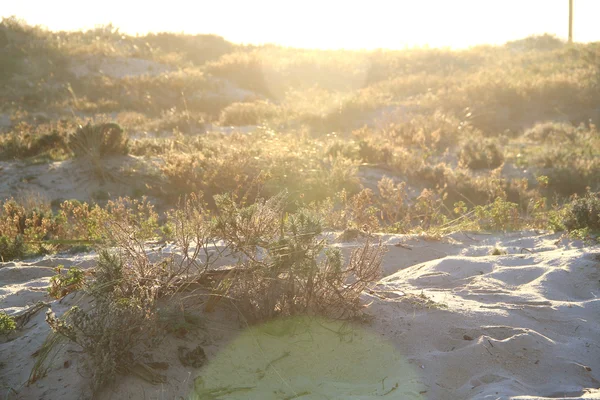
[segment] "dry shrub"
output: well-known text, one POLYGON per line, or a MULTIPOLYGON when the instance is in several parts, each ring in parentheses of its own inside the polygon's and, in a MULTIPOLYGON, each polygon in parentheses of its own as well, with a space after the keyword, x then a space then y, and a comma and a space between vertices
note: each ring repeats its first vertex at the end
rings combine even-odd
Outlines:
POLYGON ((259 153, 252 149, 230 149, 230 151, 219 154, 205 155, 199 152, 190 155, 186 154, 174 154, 166 158, 162 170, 167 180, 169 197, 176 197, 193 192, 202 192, 206 194, 207 199, 211 199, 213 195, 225 193, 235 193, 253 198, 257 195, 258 188, 265 179, 261 166, 261 162, 258 158, 259 153))
POLYGON ((429 189, 423 189, 419 196, 416 199, 410 212, 411 218, 421 230, 430 230, 442 225, 448 220, 444 212, 444 206, 445 194, 442 194, 429 189))
POLYGON ((130 206, 136 209, 127 211, 135 216, 143 225, 144 233, 151 236, 150 231, 155 228, 157 215, 153 212, 152 207, 145 198, 138 200, 120 199, 116 201, 109 201, 106 207, 93 206, 73 200, 63 201, 57 213, 53 212, 51 205, 40 198, 33 196, 29 196, 19 200, 9 199, 1 203, 0 214, 0 257, 6 261, 16 258, 21 258, 28 254, 36 254, 64 250, 76 245, 90 245, 108 239, 106 225, 114 217, 113 213, 122 213, 130 206))
POLYGON ((489 139, 485 139, 480 137, 472 137, 471 140, 463 145, 459 153, 459 163, 464 166, 473 170, 484 169, 493 169, 499 167, 504 161, 504 156, 497 143, 489 139))
POLYGON ((294 214, 283 215, 284 199, 281 194, 269 200, 260 202, 248 207, 238 207, 227 196, 220 199, 220 216, 217 228, 231 248, 242 253, 243 257, 240 261, 240 271, 230 282, 229 292, 239 310, 249 321, 258 321, 281 316, 316 314, 338 317, 348 317, 360 311, 359 296, 361 292, 380 277, 383 248, 379 245, 366 244, 355 251, 344 267, 340 251, 326 248, 326 243, 320 236, 322 229, 320 223, 307 210, 301 210, 294 214))
POLYGON ((592 187, 595 191, 600 188, 600 159, 593 159, 589 160, 581 159, 570 159, 566 165, 560 165, 548 170, 544 171, 549 178, 549 183, 548 188, 561 197, 566 198, 574 194, 583 195, 588 187, 592 187))
POLYGON ((314 216, 320 220, 325 228, 337 230, 344 230, 348 228, 350 223, 349 219, 347 217, 348 194, 346 190, 342 190, 329 197, 328 197, 321 201, 317 202, 314 201, 308 204, 305 208, 311 212, 314 216))
POLYGON ((292 198, 289 204, 307 204, 313 201, 320 201, 344 189, 351 193, 356 193, 360 187, 357 177, 357 162, 348 158, 327 156, 325 146, 301 133, 284 134, 268 129, 261 129, 249 135, 235 133, 227 136, 210 136, 211 142, 203 141, 189 146, 192 150, 172 152, 165 156, 165 161, 161 168, 165 176, 164 193, 175 198, 182 194, 202 191, 209 204, 215 194, 234 193, 240 198, 255 199, 259 194, 266 197, 275 195, 283 190, 287 190, 292 198))
POLYGON ((395 185, 393 180, 387 177, 383 177, 378 183, 378 188, 380 199, 380 206, 379 204, 381 218, 383 222, 389 225, 393 225, 396 231, 405 232, 410 225, 408 197, 406 190, 406 182, 401 182, 395 185))
POLYGON ((556 194, 565 198, 573 194, 584 195, 588 186, 594 191, 600 189, 600 159, 596 156, 600 150, 600 137, 596 126, 592 123, 575 127, 567 124, 543 123, 535 126, 526 132, 524 138, 528 140, 528 146, 521 151, 520 161, 523 165, 538 169, 539 173, 549 177, 549 182, 547 187, 549 194, 556 194))
POLYGON ((318 50, 285 49, 269 46, 253 49, 243 49, 224 55, 218 60, 206 64, 206 71, 212 75, 229 80, 238 86, 271 97, 285 98, 289 91, 296 89, 302 90, 320 88, 327 90, 346 91, 362 87, 365 81, 368 65, 365 55, 357 52, 329 52, 318 50))
POLYGON ((35 197, 29 197, 19 201, 12 198, 4 201, 0 210, 0 235, 12 237, 19 235, 25 235, 29 240, 41 239, 47 235, 55 232, 58 228, 58 224, 53 217, 52 211, 49 205, 40 199, 35 197))
MULTIPOLYGON (((160 327, 157 321, 155 304, 158 298, 176 290, 175 280, 177 273, 171 267, 174 261, 170 259, 155 262, 151 260, 144 243, 156 234, 156 214, 146 200, 120 199, 109 204, 98 217, 97 224, 98 234, 103 240, 97 264, 91 282, 86 283, 86 291, 91 300, 86 307, 75 306, 58 319, 52 312, 47 313, 46 319, 56 335, 66 338, 82 347, 88 358, 92 389, 95 393, 112 382, 117 376, 129 373, 140 363, 141 357, 148 348, 158 340, 160 327)), ((36 370, 43 370, 45 359, 36 365, 36 370)), ((46 343, 56 343, 54 335, 50 335, 46 343)), ((33 371, 32 376, 39 377, 40 373, 33 371)))
MULTIPOLYGON (((55 337, 63 337, 81 346, 88 357, 90 376, 93 391, 97 392, 119 376, 130 373, 141 367, 152 375, 153 383, 160 383, 163 378, 149 367, 143 364, 142 357, 147 350, 158 343, 161 337, 162 328, 157 314, 156 303, 159 298, 175 293, 186 285, 187 279, 198 278, 215 260, 209 257, 209 245, 215 245, 216 239, 212 236, 213 226, 200 197, 193 195, 181 201, 179 208, 167 214, 168 225, 181 252, 180 256, 157 259, 148 250, 146 242, 158 234, 157 215, 146 199, 132 200, 127 198, 110 201, 104 210, 97 207, 90 209, 86 206, 64 206, 63 211, 67 214, 81 215, 94 221, 95 232, 101 240, 98 262, 92 274, 92 279, 84 285, 89 301, 87 306, 74 307, 58 319, 53 313, 47 314, 47 321, 55 333, 48 338, 49 347, 58 342, 55 337)), ((54 287, 60 296, 63 289, 71 289, 74 285, 81 286, 82 273, 77 273, 57 278, 54 287)), ((37 378, 42 374, 48 359, 44 358, 37 366, 32 376, 37 378)), ((90 228, 85 224, 77 229, 85 230, 90 228)))
POLYGON ((357 142, 342 140, 336 140, 329 144, 325 154, 336 157, 341 156, 353 160, 358 160, 367 163, 390 165, 393 160, 393 152, 389 147, 384 144, 378 143, 373 138, 369 138, 369 131, 365 128, 351 132, 357 138, 357 142))
POLYGON ((84 202, 82 203, 76 200, 70 200, 62 202, 58 212, 59 218, 63 221, 64 225, 69 227, 68 231, 68 235, 64 235, 66 239, 71 239, 89 241, 95 241, 101 239, 102 235, 102 221, 106 211, 96 204, 92 206, 84 202))
POLYGON ((215 222, 207 208, 207 204, 203 200, 202 194, 192 193, 180 200, 177 208, 167 212, 167 228, 181 254, 178 261, 173 260, 171 267, 172 273, 176 278, 184 276, 206 272, 221 255, 216 249, 219 248, 215 234, 215 222))
POLYGON ((352 229, 361 229, 367 232, 376 232, 380 227, 376 205, 375 195, 371 189, 363 189, 349 199, 346 216, 351 222, 348 227, 352 229))
POLYGON ((362 140, 357 144, 359 145, 358 154, 361 160, 367 163, 379 163, 384 165, 388 165, 392 161, 393 157, 392 151, 386 147, 368 140, 362 140))
POLYGON ((147 348, 156 341, 156 330, 158 326, 155 319, 154 308, 157 293, 158 281, 147 275, 147 280, 140 280, 127 265, 128 260, 122 256, 101 252, 96 269, 96 278, 89 288, 89 294, 93 300, 91 308, 85 309, 75 306, 59 319, 51 312, 47 313, 46 321, 56 333, 81 346, 88 357, 91 386, 95 393, 114 381, 117 376, 131 372, 136 363, 147 348))
POLYGON ((23 257, 28 253, 41 253, 52 250, 52 246, 46 243, 52 239, 65 237, 66 229, 60 218, 54 215, 49 204, 38 197, 30 196, 18 201, 12 198, 1 203, 0 214, 0 259, 6 261, 23 257))
POLYGON ((419 114, 412 116, 410 120, 398 122, 392 122, 386 126, 381 134, 389 140, 392 144, 411 147, 412 146, 431 152, 442 152, 447 148, 453 146, 459 138, 473 132, 472 128, 452 115, 437 111, 432 116, 419 114))
POLYGON ((67 142, 68 131, 71 127, 70 123, 62 121, 58 123, 34 125, 24 122, 18 123, 15 127, 5 134, 0 135, 0 159, 18 159, 32 157, 45 157, 52 160, 60 160, 66 158, 69 153, 67 142))
POLYGON ((354 141, 340 140, 332 140, 328 145, 325 154, 330 157, 339 157, 341 156, 353 160, 359 160, 358 147, 354 141))
POLYGON ((524 137, 535 142, 562 143, 566 141, 568 142, 572 142, 576 140, 576 128, 570 124, 553 122, 545 122, 543 123, 539 123, 524 132, 524 137))
POLYGON ((255 203, 247 206, 240 204, 234 196, 228 195, 217 196, 216 200, 218 211, 216 223, 216 228, 220 237, 232 246, 235 251, 239 251, 249 258, 255 258, 256 246, 264 247, 270 242, 276 240, 279 228, 279 223, 283 217, 286 193, 282 193, 267 200, 259 200, 255 203))
POLYGON ((249 262, 245 264, 248 273, 236 278, 231 285, 230 292, 238 308, 251 323, 279 317, 298 315, 322 315, 334 318, 346 318, 356 316, 362 308, 359 295, 381 277, 381 265, 383 250, 381 244, 373 244, 367 241, 364 246, 355 249, 345 266, 338 250, 327 249, 322 260, 317 260, 317 255, 324 249, 310 236, 301 241, 299 237, 290 237, 269 252, 269 256, 257 263, 249 262))
POLYGON ((251 52, 244 51, 225 54, 219 59, 206 64, 206 71, 213 76, 226 79, 234 83, 241 88, 264 94, 269 95, 270 91, 265 78, 263 67, 263 62, 257 52, 251 52))
MULTIPOLYGON (((217 214, 208 213, 200 195, 193 195, 181 200, 179 208, 168 213, 169 227, 182 255, 154 261, 144 245, 156 230, 155 214, 148 203, 122 199, 109 204, 99 220, 100 237, 114 250, 102 249, 91 281, 86 283, 86 292, 91 299, 86 306, 74 307, 59 319, 50 311, 46 318, 55 333, 48 338, 45 355, 59 342, 56 337, 63 337, 81 346, 88 357, 93 391, 100 390, 120 375, 130 373, 142 363, 142 355, 159 340, 161 329, 156 303, 159 298, 175 293, 191 281, 198 282, 214 260, 209 257, 209 250, 216 247, 217 238, 222 239, 227 250, 239 255, 238 265, 216 288, 234 299, 236 306, 248 320, 255 321, 286 315, 317 314, 339 317, 352 316, 360 311, 359 295, 380 277, 383 247, 369 242, 354 252, 344 267, 340 251, 326 248, 319 222, 303 211, 293 214, 284 213, 287 195, 283 194, 245 206, 230 195, 217 196, 217 214)), ((48 358, 37 363, 32 375, 36 379, 42 375, 48 358)), ((155 383, 163 378, 154 372, 155 383)), ((144 365, 145 371, 153 371, 144 365)))
POLYGON ((352 231, 356 234, 369 236, 370 233, 382 230, 404 233, 434 229, 447 221, 444 202, 447 196, 443 190, 434 190, 425 189, 417 196, 411 200, 406 190, 406 181, 395 184, 393 180, 384 176, 378 183, 378 193, 374 193, 371 189, 364 189, 352 196, 343 191, 319 203, 312 203, 309 208, 313 214, 319 216, 328 228, 352 231))
POLYGON ((161 114, 161 118, 153 120, 152 122, 148 124, 148 129, 157 132, 180 132, 184 134, 191 134, 205 131, 204 118, 205 118, 204 114, 196 112, 190 112, 187 110, 182 111, 177 109, 175 106, 161 114))
POLYGON ((267 101, 256 101, 249 103, 233 103, 222 110, 220 115, 219 122, 221 126, 227 126, 258 125, 273 120, 278 117, 282 116, 283 111, 282 111, 281 107, 267 101))
POLYGON ((143 113, 147 116, 158 116, 163 112, 175 107, 191 111, 215 113, 222 109, 224 100, 231 101, 225 98, 194 95, 198 93, 214 92, 217 85, 207 79, 203 72, 196 68, 187 68, 179 70, 166 72, 157 75, 147 74, 121 77, 112 77, 107 75, 87 77, 73 82, 72 89, 78 96, 69 100, 75 108, 108 113, 129 110, 143 113))
POLYGON ((501 177, 501 168, 498 168, 485 175, 474 176, 467 171, 459 169, 455 170, 446 169, 443 179, 444 187, 448 195, 447 199, 447 203, 451 205, 458 201, 465 201, 471 205, 484 205, 494 201, 495 198, 506 196, 507 183, 505 179, 501 177))
POLYGON ((507 42, 505 46, 510 49, 522 51, 549 51, 564 48, 566 44, 565 41, 553 35, 546 33, 542 35, 534 35, 526 37, 527 38, 507 42))
POLYGON ((228 42, 221 37, 214 35, 207 35, 203 34, 193 35, 184 35, 166 32, 161 32, 157 33, 150 33, 145 37, 135 37, 139 42, 149 45, 153 52, 161 51, 167 54, 184 54, 187 60, 195 64, 201 64, 216 59, 221 56, 230 52, 234 49, 234 45, 228 42))

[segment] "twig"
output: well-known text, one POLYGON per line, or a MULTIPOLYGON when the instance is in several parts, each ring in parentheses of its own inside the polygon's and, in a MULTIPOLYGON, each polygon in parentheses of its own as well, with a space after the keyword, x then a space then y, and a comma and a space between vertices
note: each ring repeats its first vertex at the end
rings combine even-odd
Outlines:
POLYGON ((409 250, 413 250, 411 249, 413 248, 400 242, 398 243, 397 243, 393 246, 404 248, 409 250))
POLYGON ((167 380, 165 376, 158 373, 154 369, 142 362, 137 361, 131 369, 131 373, 144 380, 152 384, 165 383, 167 380))
POLYGON ((382 394, 381 396, 385 396, 396 390, 398 387, 398 383, 396 383, 390 390, 382 394))
POLYGON ((493 355, 489 349, 485 346, 484 347, 489 354, 493 356, 493 355))
POLYGON ((283 398, 283 400, 291 400, 304 396, 311 394, 311 392, 307 391, 306 391, 296 394, 283 398))
POLYGON ((468 238, 473 241, 480 242, 481 240, 473 238, 470 236, 464 231, 462 233, 468 238))
POLYGON ((269 362, 265 368, 265 370, 271 366, 275 363, 286 357, 287 357, 291 354, 290 353, 289 351, 286 351, 279 357, 269 362))

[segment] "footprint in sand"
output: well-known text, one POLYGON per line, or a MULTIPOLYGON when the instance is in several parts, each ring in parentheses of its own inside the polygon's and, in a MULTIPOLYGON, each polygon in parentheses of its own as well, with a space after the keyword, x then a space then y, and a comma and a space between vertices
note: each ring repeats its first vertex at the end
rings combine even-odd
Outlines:
POLYGON ((470 380, 470 385, 474 388, 479 386, 484 385, 500 382, 507 380, 508 378, 503 376, 492 374, 483 374, 485 375, 477 376, 470 380))

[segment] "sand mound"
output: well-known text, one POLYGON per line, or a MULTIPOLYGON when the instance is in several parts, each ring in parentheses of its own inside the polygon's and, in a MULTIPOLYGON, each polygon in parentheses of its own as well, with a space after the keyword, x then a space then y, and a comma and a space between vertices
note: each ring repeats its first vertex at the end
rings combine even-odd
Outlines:
POLYGON ((92 163, 86 159, 77 159, 62 161, 58 161, 46 164, 33 164, 21 161, 15 162, 0 162, 0 169, 4 178, 0 184, 0 198, 36 196, 49 201, 76 199, 81 201, 104 200, 110 196, 114 197, 125 196, 135 196, 135 190, 145 189, 145 183, 156 181, 157 173, 155 167, 137 157, 129 155, 108 157, 103 160, 101 174, 94 170, 92 163))
POLYGON ((429 398, 507 398, 520 395, 531 395, 550 398, 583 395, 587 389, 599 388, 600 348, 600 264, 599 253, 590 253, 590 249, 553 247, 554 237, 530 236, 525 238, 508 236, 502 240, 493 237, 460 252, 465 255, 449 256, 409 267, 387 277, 379 284, 378 290, 407 293, 397 298, 375 298, 370 310, 376 316, 375 327, 425 371, 422 382, 427 388, 429 398), (528 252, 496 256, 470 256, 485 252, 491 241, 507 249, 528 248, 528 252), (411 302, 422 307, 410 307, 411 302))
MULTIPOLYGON (((428 241, 414 236, 386 235, 381 237, 388 250, 384 262, 385 276, 371 292, 363 295, 370 321, 352 324, 315 319, 298 318, 249 328, 226 312, 204 315, 203 328, 184 337, 169 336, 148 357, 168 364, 165 384, 155 386, 134 376, 124 378, 102 396, 113 399, 140 398, 286 399, 368 399, 382 397, 392 399, 489 399, 600 398, 600 247, 530 232, 506 235, 454 234, 441 241, 428 241), (202 369, 184 365, 178 351, 203 347, 207 360, 202 369), (490 255, 494 249, 501 249, 504 255, 490 255)), ((88 395, 83 355, 70 345, 56 358, 46 377, 29 386, 24 385, 35 360, 31 355, 39 348, 49 331, 42 311, 33 316, 21 330, 0 343, 0 385, 10 398, 78 399, 88 395)), ((45 301, 59 315, 81 299, 75 294, 51 303, 44 293, 55 264, 76 264, 87 267, 93 264, 93 254, 68 257, 51 257, 25 262, 3 264, 0 268, 0 303, 3 310, 14 315, 37 301, 45 301)), ((346 255, 358 242, 335 243, 346 255)))

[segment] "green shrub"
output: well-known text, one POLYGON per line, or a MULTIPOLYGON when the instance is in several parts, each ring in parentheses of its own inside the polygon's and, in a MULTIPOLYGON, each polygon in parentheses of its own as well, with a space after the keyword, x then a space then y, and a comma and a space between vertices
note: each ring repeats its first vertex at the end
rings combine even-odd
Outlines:
POLYGON ((566 229, 570 231, 574 230, 585 229, 595 232, 600 231, 600 193, 594 193, 588 192, 585 196, 576 198, 566 206, 566 213, 563 218, 562 222, 566 229))
POLYGON ((26 253, 25 246, 22 235, 17 235, 13 237, 0 236, 0 261, 5 262, 17 259, 22 259, 26 253))
POLYGON ((72 267, 68 268, 66 274, 62 273, 64 266, 60 265, 54 269, 56 273, 50 280, 50 287, 48 288, 48 292, 51 297, 58 299, 63 297, 70 293, 77 291, 83 288, 85 281, 85 272, 77 267, 72 267))
POLYGON ((14 318, 10 316, 4 312, 0 312, 0 335, 6 335, 10 333, 16 329, 16 324, 14 318))
POLYGON ((510 202, 498 196, 494 202, 488 205, 475 207, 475 214, 479 220, 480 228, 499 231, 507 231, 516 230, 522 227, 523 223, 519 213, 519 209, 518 204, 510 202))
POLYGON ((76 157, 88 157, 97 158, 114 155, 123 155, 128 153, 128 140, 127 136, 121 127, 115 123, 104 123, 93 125, 89 121, 87 125, 79 127, 74 134, 69 137, 69 146, 76 157))

